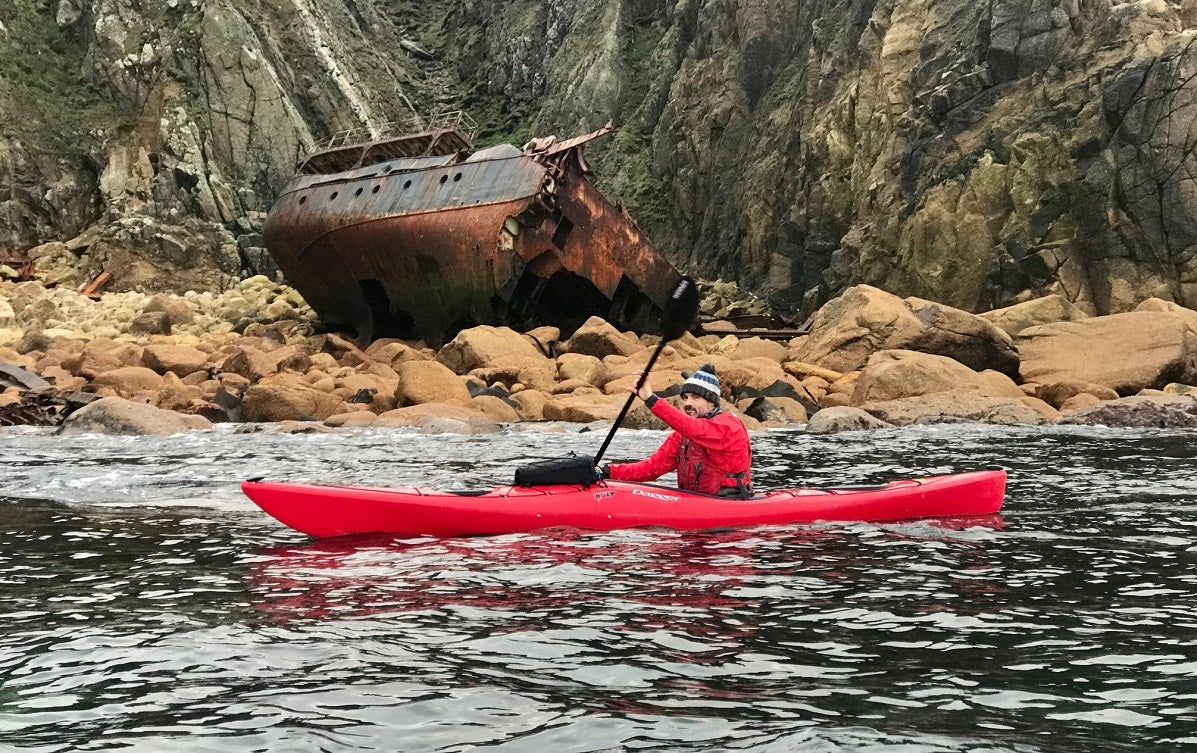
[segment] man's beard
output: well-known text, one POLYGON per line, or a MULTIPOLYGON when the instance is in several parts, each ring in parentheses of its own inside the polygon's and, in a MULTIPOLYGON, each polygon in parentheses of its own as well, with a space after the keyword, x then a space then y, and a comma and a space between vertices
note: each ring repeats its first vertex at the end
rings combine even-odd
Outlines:
POLYGON ((700 415, 696 407, 690 406, 685 406, 683 410, 687 416, 696 418, 701 416, 700 415))

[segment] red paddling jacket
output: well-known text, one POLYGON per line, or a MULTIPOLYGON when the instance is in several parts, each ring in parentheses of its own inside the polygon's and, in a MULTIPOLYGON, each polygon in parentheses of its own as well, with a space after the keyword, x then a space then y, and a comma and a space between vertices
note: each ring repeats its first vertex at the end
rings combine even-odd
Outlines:
POLYGON ((725 489, 737 490, 742 495, 749 496, 751 492, 751 449, 747 430, 739 419, 718 409, 706 417, 692 418, 666 401, 653 395, 646 403, 652 412, 674 430, 652 455, 640 462, 608 465, 609 478, 633 482, 653 480, 670 471, 677 470, 678 488, 716 495, 725 489))

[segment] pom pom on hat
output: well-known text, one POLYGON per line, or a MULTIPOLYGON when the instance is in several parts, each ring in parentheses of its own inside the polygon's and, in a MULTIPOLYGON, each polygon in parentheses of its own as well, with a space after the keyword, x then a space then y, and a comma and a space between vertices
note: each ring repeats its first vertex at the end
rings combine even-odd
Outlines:
POLYGON ((704 364, 700 369, 688 375, 680 390, 680 394, 691 393, 707 400, 716 406, 719 406, 720 399, 721 385, 715 373, 715 367, 711 364, 704 364))

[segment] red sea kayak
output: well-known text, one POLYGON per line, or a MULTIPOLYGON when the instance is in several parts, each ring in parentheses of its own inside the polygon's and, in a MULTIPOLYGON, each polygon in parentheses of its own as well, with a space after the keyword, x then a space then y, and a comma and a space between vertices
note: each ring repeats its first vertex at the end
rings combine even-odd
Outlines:
POLYGON ((293 529, 315 537, 370 533, 444 537, 514 533, 552 527, 568 527, 593 530, 646 527, 694 530, 821 521, 894 521, 919 518, 983 516, 999 512, 1004 498, 1006 471, 998 469, 897 481, 875 486, 792 489, 761 493, 750 499, 730 499, 688 492, 661 485, 606 481, 591 486, 565 485, 534 487, 505 486, 482 492, 460 492, 410 488, 371 488, 260 481, 243 481, 242 491, 268 514, 293 529))

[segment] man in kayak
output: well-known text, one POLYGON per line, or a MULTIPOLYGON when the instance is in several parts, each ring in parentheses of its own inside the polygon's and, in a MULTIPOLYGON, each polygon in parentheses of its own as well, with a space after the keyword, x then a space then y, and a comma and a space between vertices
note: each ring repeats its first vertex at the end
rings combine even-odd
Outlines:
POLYGON ((738 418, 720 410, 720 383, 711 363, 688 375, 681 388, 683 411, 654 394, 647 374, 638 392, 634 386, 630 390, 644 401, 652 413, 674 430, 650 457, 635 463, 605 465, 599 471, 600 477, 628 481, 649 481, 676 469, 679 488, 722 496, 751 497, 751 448, 747 430, 738 418))

